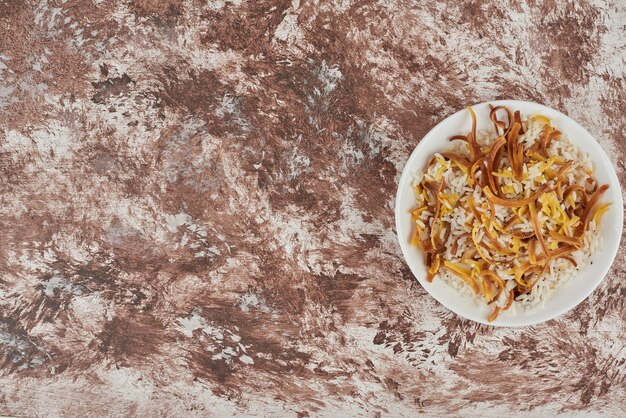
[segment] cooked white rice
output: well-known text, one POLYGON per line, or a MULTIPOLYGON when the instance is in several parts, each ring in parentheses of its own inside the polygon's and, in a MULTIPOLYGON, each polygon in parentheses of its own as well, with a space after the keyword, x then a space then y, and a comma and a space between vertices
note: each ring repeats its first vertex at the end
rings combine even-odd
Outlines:
MULTIPOLYGON (((472 215, 467 213, 466 204, 468 197, 472 195, 479 212, 489 213, 487 202, 478 185, 474 188, 468 186, 466 174, 460 174, 459 169, 453 170, 451 161, 439 157, 424 174, 420 169, 415 173, 413 181, 414 189, 423 179, 434 180, 438 175, 446 179, 442 194, 459 194, 459 202, 451 212, 441 218, 452 226, 443 258, 453 262, 460 262, 460 256, 472 245, 472 240, 465 235, 471 231, 465 223, 471 219, 472 215), (453 242, 456 242, 456 251, 452 254, 453 242)), ((599 242, 599 232, 592 221, 583 238, 584 242, 580 249, 571 254, 577 263, 577 267, 562 258, 550 260, 548 271, 534 286, 530 292, 517 297, 510 308, 512 312, 529 309, 545 303, 557 288, 587 266, 596 250, 599 242)), ((570 183, 584 186, 586 179, 592 176, 593 168, 588 156, 573 145, 565 133, 556 140, 552 141, 548 150, 548 156, 557 155, 574 163, 567 177, 570 183)), ((533 182, 550 183, 541 174, 535 165, 529 167, 524 163, 524 172, 528 174, 525 180, 519 181, 512 178, 501 178, 502 186, 511 186, 516 194, 525 189, 527 196, 540 187, 533 182)), ((441 268, 433 280, 443 279, 448 285, 484 304, 484 298, 475 294, 471 287, 463 280, 445 269, 441 268)), ((543 124, 539 120, 529 124, 525 133, 519 137, 519 141, 523 141, 525 149, 532 146, 541 132, 543 124)), ((478 131, 477 142, 483 147, 493 143, 497 137, 495 130, 478 131)), ((512 275, 491 266, 505 282, 507 291, 514 289, 517 283, 512 275)), ((512 209, 495 204, 495 217, 501 223, 512 215, 512 209)), ((469 155, 467 143, 455 140, 450 150, 467 157, 469 155)), ((433 220, 431 212, 425 211, 420 214, 415 222, 422 227, 433 220)), ((554 229, 553 220, 539 210, 538 216, 540 222, 544 222, 548 229, 554 229)), ((522 217, 523 224, 514 225, 522 232, 534 231, 531 223, 522 217)), ((511 247, 511 236, 502 233, 497 239, 501 246, 511 247)), ((503 291, 494 305, 501 307, 507 305, 508 293, 503 291)), ((520 265, 520 261, 514 256, 501 256, 499 260, 511 262, 515 265, 520 265)), ((496 170, 509 166, 508 160, 503 158, 496 170)), ((484 233, 481 229, 477 237, 480 242, 484 233)))

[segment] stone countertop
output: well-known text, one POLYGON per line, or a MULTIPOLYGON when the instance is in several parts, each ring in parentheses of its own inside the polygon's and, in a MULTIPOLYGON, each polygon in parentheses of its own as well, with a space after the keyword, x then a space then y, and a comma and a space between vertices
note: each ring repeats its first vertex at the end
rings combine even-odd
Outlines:
POLYGON ((496 329, 463 320, 435 302, 413 278, 396 243, 393 209, 396 184, 410 152, 426 132, 445 117, 468 104, 503 98, 532 100, 559 109, 584 125, 611 155, 621 181, 626 181, 625 3, 620 1, 470 2, 335 1, 331 2, 279 1, 2 1, 0 7, 0 415, 223 416, 233 414, 265 416, 410 416, 416 414, 501 416, 515 411, 521 416, 602 414, 616 417, 626 409, 625 253, 622 247, 608 276, 589 298, 570 313, 544 324, 520 329, 496 329))

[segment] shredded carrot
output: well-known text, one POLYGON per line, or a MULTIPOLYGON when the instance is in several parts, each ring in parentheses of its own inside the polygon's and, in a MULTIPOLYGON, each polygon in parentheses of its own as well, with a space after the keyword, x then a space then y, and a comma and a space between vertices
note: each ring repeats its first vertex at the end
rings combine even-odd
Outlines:
POLYGON ((496 306, 493 312, 488 318, 488 322, 493 322, 498 316, 501 309, 501 308, 496 306))
POLYGON ((474 111, 471 106, 468 106, 467 109, 469 111, 472 121, 472 129, 468 137, 468 142, 470 150, 470 160, 475 161, 479 156, 481 154, 480 149, 476 141, 476 132, 477 122, 476 115, 474 111))
POLYGON ((414 225, 412 234, 411 239, 410 241, 412 246, 418 245, 418 244, 420 241, 420 231, 418 226, 416 225, 414 225))
POLYGON ((441 261, 439 254, 436 254, 435 256, 435 260, 430 269, 429 267, 428 273, 434 276, 438 271, 440 267, 441 261))
POLYGON ((581 223, 577 229, 576 235, 580 236, 585 233, 592 218, 594 214, 594 207, 600 198, 603 193, 607 190, 609 186, 605 184, 595 190, 592 195, 588 198, 588 202, 583 211, 580 217, 581 219, 581 223))
POLYGON ((497 178, 494 178, 493 174, 495 166, 496 160, 496 156, 500 150, 502 146, 506 145, 506 139, 500 136, 492 146, 487 159, 487 166, 486 175, 489 183, 489 187, 497 194, 499 194, 499 184, 497 178))
POLYGON ((537 240, 532 240, 529 242, 528 251, 528 255, 530 264, 537 264, 536 251, 536 246, 537 240))
POLYGON ((556 242, 563 242, 578 247, 582 244, 581 239, 580 237, 569 237, 559 233, 555 231, 551 231, 550 230, 549 235, 552 240, 556 242))
POLYGON ((471 276, 471 271, 458 265, 448 261, 444 261, 444 266, 449 270, 462 279, 471 286, 475 293, 478 294, 480 290, 479 289, 477 284, 471 276))
POLYGON ((465 174, 469 170, 470 164, 470 162, 464 157, 453 152, 442 152, 441 155, 444 158, 454 162, 465 174))
POLYGON ((493 193, 488 187, 484 187, 483 191, 486 197, 491 201, 501 206, 513 208, 514 207, 519 207, 527 205, 532 202, 533 202, 543 193, 550 187, 546 184, 544 184, 528 198, 515 200, 509 199, 505 199, 497 197, 493 193))
POLYGON ((598 225, 599 225, 600 220, 603 215, 609 208, 611 204, 610 203, 606 203, 601 205, 596 209, 594 216, 593 214, 592 220, 598 225))
POLYGON ((490 261, 488 257, 484 252, 482 247, 477 239, 477 234, 479 227, 480 229, 480 224, 476 224, 473 229, 472 232, 472 239, 477 252, 480 256, 485 262, 489 263, 490 261))
POLYGON ((504 106, 498 106, 494 107, 490 105, 490 118, 494 124, 495 129, 497 134, 499 135, 499 131, 501 128, 504 134, 508 131, 507 124, 503 121, 499 121, 497 118, 497 111, 502 109, 507 113, 508 121, 509 125, 513 123, 514 117, 513 113, 508 107, 504 106))
POLYGON ((548 253, 545 241, 542 234, 541 227, 539 223, 536 209, 534 201, 531 201, 528 206, 529 206, 530 217, 532 222, 535 234, 542 250, 546 257, 548 253))
POLYGON ((507 303, 504 307, 503 310, 508 310, 512 304, 514 299, 514 293, 512 290, 509 294, 509 297, 507 303))

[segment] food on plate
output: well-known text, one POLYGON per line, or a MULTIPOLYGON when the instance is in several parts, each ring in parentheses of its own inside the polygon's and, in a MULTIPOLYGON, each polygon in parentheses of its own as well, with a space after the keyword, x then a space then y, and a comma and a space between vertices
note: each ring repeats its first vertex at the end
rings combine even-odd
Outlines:
POLYGON ((471 130, 465 135, 456 135, 450 138, 452 145, 448 150, 431 155, 422 171, 417 172, 413 181, 416 203, 411 212, 413 227, 411 242, 425 253, 429 282, 438 276, 461 291, 474 295, 494 308, 487 321, 494 321, 501 311, 510 309, 514 305, 531 306, 546 300, 549 294, 589 262, 597 244, 599 222, 611 204, 600 201, 608 186, 599 184, 594 177, 593 168, 587 156, 573 145, 567 137, 557 129, 556 123, 545 116, 537 114, 524 118, 519 111, 513 111, 505 106, 490 106, 491 130, 478 132, 476 116, 472 108, 467 108, 472 120, 471 130))

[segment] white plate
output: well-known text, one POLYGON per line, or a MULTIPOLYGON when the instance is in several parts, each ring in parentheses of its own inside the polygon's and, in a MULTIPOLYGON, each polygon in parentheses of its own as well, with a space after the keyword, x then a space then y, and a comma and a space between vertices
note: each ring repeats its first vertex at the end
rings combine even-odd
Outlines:
POLYGON ((411 155, 403 171, 397 191, 395 213, 397 233, 402 251, 409 267, 422 286, 440 303, 460 316, 481 323, 499 326, 522 326, 540 323, 554 318, 572 309, 590 295, 603 279, 609 270, 618 250, 623 224, 623 204, 619 181, 609 158, 596 140, 579 124, 567 116, 555 110, 542 105, 530 102, 510 100, 501 100, 472 106, 477 116, 477 130, 493 127, 489 117, 489 104, 507 106, 513 110, 520 110, 524 118, 538 112, 555 121, 558 129, 571 139, 574 145, 588 153, 594 166, 594 175, 600 184, 609 184, 609 188, 603 197, 602 202, 613 202, 601 221, 601 239, 598 251, 592 257, 593 263, 570 280, 560 285, 550 296, 547 302, 528 310, 502 311, 495 321, 488 323, 486 319, 493 309, 461 294, 438 277, 430 283, 426 281, 426 268, 423 254, 419 249, 410 245, 411 225, 410 209, 414 207, 415 201, 411 183, 414 172, 422 169, 426 161, 433 153, 442 151, 451 146, 447 138, 456 134, 466 134, 471 128, 471 117, 465 108, 447 118, 432 129, 419 143, 411 155))

